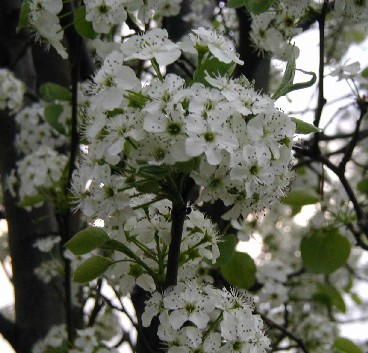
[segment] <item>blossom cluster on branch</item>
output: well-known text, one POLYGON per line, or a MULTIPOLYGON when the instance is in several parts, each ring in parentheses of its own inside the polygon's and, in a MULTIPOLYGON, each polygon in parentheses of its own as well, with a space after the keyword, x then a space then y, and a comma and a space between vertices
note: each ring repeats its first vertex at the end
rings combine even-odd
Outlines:
MULTIPOLYGON (((19 205, 29 210, 48 202, 53 205, 61 236, 45 237, 34 245, 40 252, 61 252, 53 259, 42 263, 33 271, 44 284, 67 272, 71 261, 75 281, 85 285, 84 289, 64 294, 71 300, 94 298, 96 307, 88 314, 90 327, 103 306, 124 313, 144 339, 144 327, 152 329, 168 353, 263 353, 269 350, 298 349, 304 352, 322 352, 338 345, 339 335, 334 312, 347 310, 341 291, 354 300, 358 300, 349 286, 355 278, 349 269, 357 264, 360 254, 349 255, 355 242, 360 239, 359 227, 364 227, 365 215, 353 192, 362 192, 362 205, 366 199, 364 183, 351 190, 345 178, 345 168, 359 139, 359 130, 365 119, 367 108, 364 96, 357 100, 361 115, 338 167, 324 157, 319 141, 326 137, 320 128, 317 114, 313 126, 286 114, 276 107, 276 100, 290 92, 313 85, 318 76, 308 72, 312 80, 294 84, 298 49, 290 40, 313 22, 323 23, 331 17, 324 34, 341 24, 334 16, 345 17, 348 25, 363 26, 368 14, 360 2, 339 1, 318 3, 314 1, 229 1, 230 8, 221 0, 214 8, 225 34, 201 25, 176 42, 171 40, 167 29, 161 28, 167 17, 179 15, 182 1, 85 0, 78 8, 58 0, 27 0, 23 4, 20 28, 30 28, 36 39, 55 49, 64 60, 68 58, 64 35, 69 26, 74 26, 79 35, 89 38, 100 64, 93 76, 84 83, 74 82, 72 90, 49 82, 40 87, 40 101, 21 109, 25 86, 7 70, 0 69, 0 109, 11 111, 19 128, 15 141, 19 156, 15 169, 7 178, 8 189, 19 205), (285 73, 273 95, 261 92, 244 76, 233 77, 234 69, 245 64, 231 39, 238 25, 226 23, 244 5, 251 21, 249 37, 258 52, 287 61, 285 73), (303 161, 316 173, 301 177, 301 165, 294 166, 294 151, 327 166, 338 176, 353 205, 338 199, 335 185, 308 159, 303 161), (238 241, 249 240, 252 231, 263 235, 263 253, 254 261, 249 255, 235 251, 238 241), (292 220, 304 204, 318 204, 323 211, 311 221, 312 226, 302 231, 292 220), (133 297, 139 290, 146 294, 141 318, 130 317, 121 298, 133 297), (78 212, 91 226, 73 235, 62 233, 70 211, 78 212), (217 224, 203 213, 203 202, 207 206, 219 203, 222 210, 217 224), (316 133, 315 139, 306 142, 308 150, 292 141, 297 133, 316 133), (277 211, 265 213, 264 218, 251 216, 278 203, 281 198, 287 206, 277 205, 277 211), (322 191, 327 183, 331 193, 319 195, 313 190, 319 182, 322 191), (322 259, 314 255, 314 241, 321 245, 322 259), (248 293, 232 286, 253 290, 257 309, 248 293), (115 293, 114 301, 103 293, 107 286, 115 293), (323 252, 331 240, 337 244, 337 248, 323 252), (294 177, 296 181, 293 191, 287 195, 294 177), (339 281, 340 274, 351 282, 339 281), (271 328, 266 335, 265 324, 271 328)), ((76 330, 69 321, 68 325, 54 326, 45 337, 33 346, 32 352, 117 353, 104 328, 92 327, 76 330)), ((359 89, 354 80, 361 68, 356 63, 330 71, 340 79, 351 79, 354 89, 359 89)), ((192 12, 183 18, 194 23, 200 21, 192 14, 205 12, 209 2, 197 0, 188 5, 192 12)), ((117 319, 104 310, 102 326, 117 319)), ((320 98, 317 111, 322 111, 324 103, 320 98)), ((134 347, 128 334, 122 337, 134 347)), ((332 56, 326 55, 326 62, 333 62, 332 56)))

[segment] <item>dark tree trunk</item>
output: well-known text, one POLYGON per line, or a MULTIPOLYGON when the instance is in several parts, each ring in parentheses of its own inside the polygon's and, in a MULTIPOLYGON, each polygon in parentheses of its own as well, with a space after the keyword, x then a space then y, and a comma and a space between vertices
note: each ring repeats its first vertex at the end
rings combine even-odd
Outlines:
MULTIPOLYGON (((9 342, 17 353, 30 353, 33 344, 45 335, 51 326, 65 322, 63 278, 59 277, 47 284, 40 281, 34 274, 34 269, 43 261, 49 257, 33 247, 35 240, 57 232, 56 224, 51 211, 48 206, 29 212, 17 207, 17 201, 10 194, 5 186, 5 178, 15 166, 18 157, 14 145, 14 140, 16 132, 14 117, 8 115, 4 112, 0 112, 0 168, 4 197, 5 214, 9 230, 9 245, 12 262, 13 281, 15 296, 15 322, 13 323, 0 314, 0 332, 9 342)), ((54 52, 50 55, 37 50, 31 51, 32 42, 26 32, 16 33, 16 27, 18 23, 21 1, 11 0, 2 0, 0 4, 0 66, 11 68, 15 74, 27 84, 27 91, 34 95, 36 86, 51 78, 55 82, 69 84, 68 66, 66 61, 61 61, 54 52)))

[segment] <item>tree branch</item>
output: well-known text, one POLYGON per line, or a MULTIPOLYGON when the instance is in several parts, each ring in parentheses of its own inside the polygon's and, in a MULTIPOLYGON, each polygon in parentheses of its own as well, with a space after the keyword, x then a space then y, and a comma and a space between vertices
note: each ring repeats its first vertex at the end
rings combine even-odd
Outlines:
POLYGON ((186 213, 186 205, 183 201, 183 203, 173 203, 173 207, 171 213, 171 219, 172 223, 171 232, 171 240, 169 248, 167 265, 165 285, 165 288, 176 285, 177 283, 177 279, 179 264, 180 249, 183 230, 186 213))
POLYGON ((270 319, 261 313, 260 315, 263 320, 269 327, 278 329, 280 331, 295 342, 296 342, 297 346, 305 353, 309 353, 309 352, 304 343, 303 340, 296 336, 286 328, 270 319))
POLYGON ((354 149, 359 141, 360 133, 359 134, 361 124, 363 119, 367 112, 367 104, 360 104, 360 116, 356 124, 356 126, 352 137, 349 143, 347 144, 345 154, 338 167, 342 172, 345 172, 346 165, 350 160, 352 156, 354 149))
POLYGON ((2 315, 0 311, 0 333, 4 338, 4 339, 8 341, 11 346, 15 348, 16 347, 17 339, 17 327, 15 323, 7 318, 3 315, 2 315))
POLYGON ((307 156, 311 158, 315 161, 319 161, 326 166, 339 178, 340 182, 344 188, 347 195, 352 203, 357 217, 358 225, 360 228, 361 232, 352 232, 354 236, 358 246, 365 250, 368 250, 368 244, 362 240, 362 233, 368 236, 368 221, 367 216, 361 207, 353 190, 345 176, 344 170, 342 170, 331 162, 324 156, 318 153, 317 154, 312 151, 307 150, 296 146, 292 148, 301 155, 307 156))
MULTIPOLYGON (((317 19, 319 26, 319 62, 318 79, 319 77, 318 86, 318 100, 317 107, 315 113, 314 122, 313 122, 316 127, 319 127, 321 117, 323 108, 326 103, 326 100, 324 96, 324 67, 325 45, 325 21, 328 8, 329 0, 324 0, 320 15, 317 19)), ((319 151, 319 145, 318 147, 319 139, 319 133, 316 133, 313 147, 315 151, 319 151)))

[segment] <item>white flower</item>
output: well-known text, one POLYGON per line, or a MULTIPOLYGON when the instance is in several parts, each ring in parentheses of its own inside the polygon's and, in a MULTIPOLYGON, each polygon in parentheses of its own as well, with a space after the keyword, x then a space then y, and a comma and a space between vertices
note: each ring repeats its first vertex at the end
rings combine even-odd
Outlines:
POLYGON ((360 70, 360 63, 358 62, 352 62, 354 63, 347 64, 343 64, 338 67, 329 74, 329 75, 338 77, 338 81, 343 80, 341 79, 353 78, 357 75, 360 70))
POLYGON ((118 25, 122 23, 126 20, 127 14, 124 6, 125 0, 85 0, 86 10, 86 19, 91 22, 95 31, 99 33, 108 33, 114 25, 118 25))
POLYGON ((106 135, 104 136, 104 140, 108 146, 107 152, 113 156, 120 154, 123 150, 127 139, 131 138, 138 142, 144 138, 144 132, 142 126, 142 120, 140 114, 135 110, 128 108, 123 114, 119 114, 111 118, 107 121, 106 128, 106 135))
POLYGON ((218 352, 221 345, 221 334, 217 332, 211 332, 207 337, 203 337, 203 332, 196 327, 186 327, 185 330, 187 347, 189 348, 190 352, 200 352, 202 351, 208 353, 213 353, 218 352))
POLYGON ((149 327, 150 324, 153 318, 154 317, 162 312, 164 307, 163 302, 163 298, 162 294, 157 291, 154 291, 151 296, 145 303, 145 309, 141 317, 143 327, 149 327))
POLYGON ((233 62, 242 65, 245 63, 239 59, 230 40, 226 38, 222 35, 211 29, 207 29, 203 27, 201 27, 196 30, 191 30, 195 35, 191 34, 189 35, 192 40, 197 44, 203 46, 207 46, 210 52, 220 61, 225 63, 229 63, 233 62))
POLYGON ((68 55, 61 42, 63 38, 64 32, 60 24, 59 18, 57 16, 62 9, 62 0, 31 0, 29 3, 29 13, 28 17, 30 28, 36 31, 36 40, 45 41, 47 49, 52 45, 64 60, 69 56, 68 55))
POLYGON ((151 85, 145 88, 147 94, 151 100, 145 105, 144 110, 152 114, 155 114, 163 111, 168 105, 172 105, 177 103, 181 97, 181 92, 185 84, 185 80, 179 76, 173 74, 169 74, 165 76, 164 82, 157 80, 153 81, 151 85))
POLYGON ((106 57, 102 67, 100 69, 94 76, 94 81, 95 85, 92 87, 95 93, 95 95, 92 100, 92 105, 95 109, 100 106, 107 110, 112 110, 120 107, 120 104, 125 100, 124 96, 124 92, 128 90, 138 90, 142 87, 132 68, 123 65, 123 56, 121 52, 114 51, 106 57))
POLYGON ((151 0, 152 2, 156 2, 155 12, 157 16, 163 17, 167 17, 174 16, 178 15, 180 11, 180 7, 182 0, 151 0))
POLYGON ((168 39, 168 34, 166 29, 155 28, 141 36, 135 35, 122 44, 122 51, 124 54, 125 60, 137 59, 146 60, 156 59, 157 63, 162 66, 171 64, 179 58, 181 54, 179 46, 168 39))
POLYGON ((16 113, 20 110, 23 103, 23 96, 25 92, 25 85, 13 75, 13 73, 7 69, 0 68, 0 110, 8 109, 12 114, 16 113))
POLYGON ((242 159, 240 160, 240 164, 233 167, 230 172, 230 178, 237 180, 243 180, 245 183, 245 189, 249 198, 258 190, 260 186, 272 184, 274 178, 274 174, 270 164, 271 160, 271 154, 268 149, 262 146, 256 146, 248 145, 243 147, 242 159))
POLYGON ((34 270, 34 274, 36 275, 38 279, 44 283, 50 283, 52 279, 63 274, 63 265, 55 259, 51 259, 53 260, 44 261, 39 264, 34 270))
POLYGON ((184 289, 179 286, 175 287, 168 295, 164 297, 164 308, 171 310, 169 321, 173 328, 177 329, 181 328, 184 323, 189 320, 199 328, 201 329, 205 328, 210 319, 209 314, 214 309, 215 305, 209 296, 203 292, 203 289, 193 282, 188 282, 184 289))
POLYGON ((250 236, 251 230, 249 225, 247 221, 245 220, 243 220, 241 224, 238 219, 231 219, 230 222, 231 222, 231 226, 236 230, 237 230, 237 238, 241 241, 248 241, 250 240, 250 236))
POLYGON ((39 250, 39 251, 44 252, 46 253, 51 251, 53 247, 61 241, 61 237, 59 236, 50 236, 45 238, 39 239, 35 241, 33 246, 39 250))
POLYGON ((224 156, 225 152, 223 150, 223 158, 221 164, 217 165, 211 165, 204 160, 202 161, 200 166, 199 171, 195 171, 191 173, 191 177, 195 180, 196 184, 204 187, 204 189, 200 195, 201 200, 208 202, 213 202, 220 198, 227 206, 231 203, 232 197, 230 200, 226 190, 226 186, 230 182, 228 156, 224 156))
POLYGON ((186 128, 188 136, 185 142, 186 153, 190 156, 198 156, 205 152, 208 163, 212 165, 219 165, 223 157, 221 151, 225 150, 231 153, 238 147, 238 142, 235 136, 225 125, 226 120, 219 116, 214 114, 206 120, 191 113, 187 118, 186 123, 186 128))
POLYGON ((250 139, 255 143, 266 146, 271 150, 274 159, 280 158, 280 146, 282 143, 286 145, 291 142, 295 131, 295 123, 285 114, 273 108, 259 114, 248 122, 247 128, 250 139))
POLYGON ((63 146, 66 142, 66 137, 58 133, 50 124, 46 122, 44 115, 44 104, 42 103, 35 103, 22 109, 15 117, 17 124, 20 128, 18 133, 16 136, 16 146, 19 153, 24 154, 31 153, 43 145, 47 145, 50 147, 55 148, 63 146))
POLYGON ((65 325, 63 324, 64 325, 52 326, 45 337, 35 343, 32 348, 32 353, 43 353, 46 351, 51 350, 55 350, 55 348, 60 348, 67 340, 67 333, 65 325))
POLYGON ((40 194, 40 189, 55 187, 53 186, 60 181, 65 166, 67 162, 67 157, 61 154, 46 146, 41 146, 38 150, 28 155, 23 159, 17 162, 18 174, 20 177, 20 185, 19 194, 21 199, 27 196, 32 196, 40 194))

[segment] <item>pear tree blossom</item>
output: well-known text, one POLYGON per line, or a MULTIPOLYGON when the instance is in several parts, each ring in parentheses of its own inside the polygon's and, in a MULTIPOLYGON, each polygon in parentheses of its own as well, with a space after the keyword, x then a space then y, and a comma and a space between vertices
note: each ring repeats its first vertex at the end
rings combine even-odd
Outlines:
POLYGON ((0 71, 0 109, 3 110, 8 109, 13 113, 17 113, 21 109, 23 102, 23 97, 25 92, 25 88, 24 84, 13 75, 11 71, 1 68, 0 71))
MULTIPOLYGON (((364 142, 367 124, 367 69, 362 69, 358 60, 349 65, 333 50, 337 27, 344 33, 350 25, 358 39, 368 21, 365 1, 227 1, 105 0, 63 1, 58 0, 27 0, 23 4, 18 30, 29 29, 36 40, 54 48, 71 68, 72 76, 78 71, 84 54, 70 42, 70 28, 78 37, 78 46, 88 37, 87 48, 95 52, 95 72, 82 83, 76 74, 68 88, 50 82, 41 84, 40 95, 30 93, 28 98, 35 101, 22 109, 25 86, 8 69, 0 69, 0 109, 14 116, 14 160, 8 174, 3 176, 5 205, 10 199, 29 212, 42 213, 49 208, 54 213, 55 230, 29 241, 30 249, 45 258, 31 270, 36 279, 46 286, 63 284, 61 295, 66 315, 29 349, 34 353, 119 353, 124 342, 139 353, 161 350, 170 353, 260 353, 282 351, 313 353, 341 351, 360 353, 360 348, 339 333, 339 320, 349 309, 348 301, 363 306, 365 300, 355 292, 355 286, 366 279, 366 269, 359 269, 363 250, 368 250, 366 204, 368 155, 364 142), (321 41, 319 74, 304 71, 295 63, 300 51, 293 42, 294 38, 314 23, 318 24, 321 41), (281 111, 277 100, 291 92, 312 86, 319 79, 313 124, 305 123, 301 114, 281 111), (257 71, 248 54, 260 61, 272 57, 286 62, 285 72, 276 85, 259 89, 258 81, 244 75, 248 68, 257 71), (323 84, 327 76, 350 88, 355 103, 340 109, 327 125, 323 121, 327 96, 323 84), (330 126, 350 115, 358 116, 352 129, 330 132, 330 126), (246 241, 259 241, 260 253, 252 257, 238 248, 246 241), (305 205, 314 205, 314 213, 305 227, 296 223, 305 205), (189 28, 179 41, 171 39, 176 22, 189 28), (299 70, 312 77, 310 81, 294 82, 295 71, 299 70), (243 40, 252 46, 252 53, 243 53, 243 40), (73 322, 74 311, 79 311, 80 323, 73 322)), ((1 253, 0 260, 6 271, 7 256, 1 253)), ((1 234, 0 250, 6 247, 1 234)), ((0 312, 0 334, 3 318, 0 312)))

